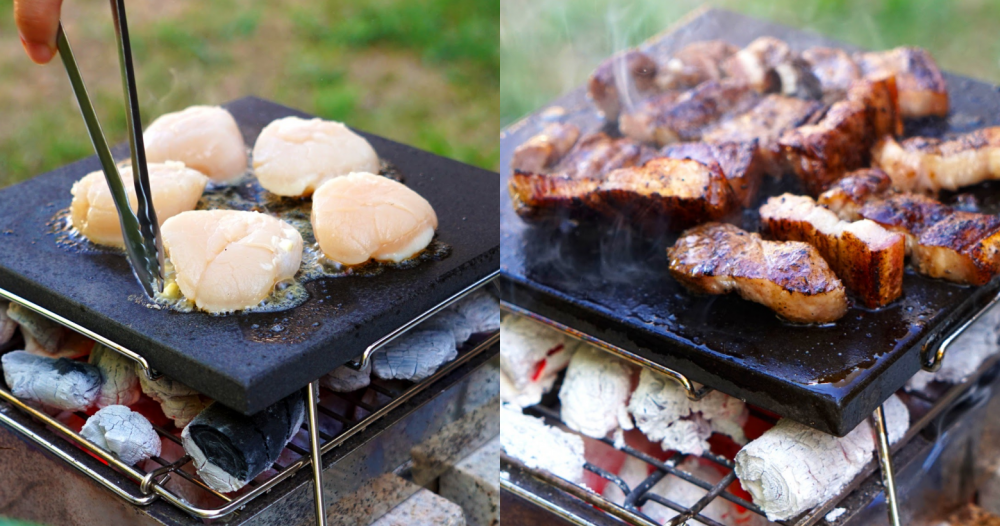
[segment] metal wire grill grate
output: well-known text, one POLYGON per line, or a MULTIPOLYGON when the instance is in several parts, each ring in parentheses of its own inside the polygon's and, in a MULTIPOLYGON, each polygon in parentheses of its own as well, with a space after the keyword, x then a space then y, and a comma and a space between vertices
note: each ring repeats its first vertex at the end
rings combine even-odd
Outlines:
MULTIPOLYGON (((706 452, 698 456, 724 469, 728 473, 719 481, 713 484, 677 467, 692 455, 675 452, 666 460, 660 460, 625 444, 616 445, 612 439, 604 438, 597 440, 653 467, 652 473, 633 488, 618 476, 589 462, 584 465, 584 469, 616 485, 626 497, 621 507, 608 501, 608 505, 617 506, 627 514, 631 514, 637 523, 659 523, 640 509, 652 502, 679 513, 667 524, 674 526, 693 520, 708 526, 725 526, 719 522, 702 514, 706 507, 718 498, 724 499, 764 518, 764 511, 750 502, 726 490, 736 479, 733 462, 725 457, 706 452), (686 506, 650 491, 666 477, 676 477, 706 491, 705 495, 692 505, 686 506)), ((544 418, 550 424, 561 424, 559 410, 540 404, 525 409, 525 413, 544 418)), ((770 416, 754 413, 758 417, 773 421, 770 416)))
MULTIPOLYGON (((46 449, 72 464, 133 504, 146 505, 159 498, 169 502, 193 516, 206 519, 220 518, 232 513, 310 464, 308 429, 305 423, 283 451, 274 465, 237 492, 224 494, 209 488, 196 474, 190 458, 183 453, 178 430, 154 425, 156 432, 164 441, 164 452, 148 461, 144 469, 125 465, 115 457, 91 444, 74 431, 83 422, 72 422, 73 418, 85 420, 90 416, 81 412, 56 419, 14 397, 8 390, 0 388, 0 398, 44 425, 51 434, 46 436, 36 432, 10 416, 8 411, 0 411, 0 420, 9 427, 27 436, 46 449), (88 455, 102 464, 95 469, 87 459, 88 455), (167 443, 175 454, 168 455, 167 443), (50 440, 51 435, 63 440, 50 440)), ((349 393, 339 393, 321 387, 318 410, 318 426, 322 454, 330 451, 421 391, 499 341, 499 332, 476 335, 459 350, 458 357, 421 382, 373 380, 367 388, 349 393)))

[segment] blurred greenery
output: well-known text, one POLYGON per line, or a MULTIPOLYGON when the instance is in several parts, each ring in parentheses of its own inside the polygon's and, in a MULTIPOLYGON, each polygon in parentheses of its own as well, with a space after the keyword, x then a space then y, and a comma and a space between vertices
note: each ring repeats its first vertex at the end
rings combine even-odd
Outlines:
MULTIPOLYGON (((499 3, 495 0, 372 0, 364 2, 345 0, 314 1, 298 0, 172 0, 168 2, 137 2, 130 4, 129 18, 143 120, 147 125, 155 116, 194 104, 217 104, 248 95, 255 95, 483 167, 494 168, 498 153, 496 136, 502 122, 497 92, 499 82, 498 39, 499 3)), ((0 93, 0 114, 6 122, 0 128, 0 186, 8 185, 94 153, 59 59, 42 68, 30 62, 21 49, 9 5, 0 11, 0 77, 6 81, 0 93)), ((125 141, 125 119, 111 17, 107 2, 65 1, 62 19, 110 142, 125 141)))
POLYGON ((1000 82, 1000 40, 996 37, 1000 22, 1000 2, 993 0, 727 0, 704 2, 693 0, 632 0, 624 3, 614 0, 502 0, 500 32, 500 109, 505 123, 510 123, 562 93, 582 84, 595 66, 614 51, 639 43, 665 29, 693 10, 705 5, 726 8, 817 32, 870 49, 882 49, 903 45, 916 45, 929 49, 944 69, 994 82, 1000 82))

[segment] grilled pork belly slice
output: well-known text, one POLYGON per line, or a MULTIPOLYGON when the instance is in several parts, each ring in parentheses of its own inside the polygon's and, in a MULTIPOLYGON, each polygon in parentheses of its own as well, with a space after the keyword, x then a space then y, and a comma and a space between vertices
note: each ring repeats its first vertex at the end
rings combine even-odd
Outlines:
POLYGON ((552 168, 551 173, 557 174, 576 179, 600 179, 614 169, 638 164, 645 152, 642 146, 627 138, 613 138, 603 132, 598 132, 588 135, 578 141, 552 168))
POLYGON ((822 94, 820 82, 810 69, 810 64, 799 55, 791 50, 787 43, 772 37, 760 37, 727 59, 722 64, 723 71, 730 77, 743 80, 760 93, 779 92, 785 95, 814 99, 820 98, 822 94))
POLYGON ((785 194, 771 199, 759 209, 763 228, 770 237, 784 241, 803 241, 815 247, 848 289, 855 293, 868 308, 877 308, 889 304, 901 295, 905 252, 904 237, 898 233, 892 232, 869 220, 850 222, 840 220, 834 212, 820 206, 810 197, 785 194))
POLYGON ((740 206, 731 187, 718 165, 708 166, 696 161, 667 158, 656 158, 639 167, 623 168, 610 173, 591 198, 592 206, 607 215, 623 214, 631 219, 633 223, 656 230, 675 230, 710 220, 721 219, 740 206))
POLYGON ((736 52, 738 48, 726 42, 719 40, 710 40, 692 43, 682 48, 674 54, 667 62, 660 64, 657 70, 656 81, 657 87, 662 90, 687 88, 695 86, 705 81, 721 79, 725 74, 722 70, 721 66, 724 61, 736 52))
POLYGON ((992 215, 956 211, 951 215, 936 223, 921 234, 911 253, 911 260, 918 272, 928 276, 966 284, 982 285, 988 282, 1000 269, 1000 217, 992 215))
POLYGON ((891 177, 894 186, 900 190, 935 194, 942 189, 953 190, 990 179, 1000 178, 1000 127, 991 127, 974 131, 946 141, 934 138, 914 137, 899 142, 891 137, 885 137, 874 146, 872 154, 874 162, 891 177))
POLYGON ((1000 217, 994 215, 955 211, 950 207, 923 195, 903 193, 890 196, 884 199, 873 199, 862 207, 859 214, 888 228, 904 234, 907 239, 907 252, 915 269, 920 273, 932 277, 963 284, 983 285, 1000 271, 1000 217))
POLYGON ((727 142, 731 141, 744 142, 757 139, 763 164, 766 172, 778 177, 786 171, 784 160, 778 140, 784 132, 806 123, 823 108, 822 103, 781 95, 773 94, 765 97, 749 111, 718 123, 703 133, 702 140, 709 142, 727 142))
POLYGON ((657 64, 654 59, 639 50, 629 50, 622 54, 615 55, 601 63, 591 77, 588 84, 588 95, 607 120, 612 121, 617 119, 623 103, 627 105, 628 101, 636 102, 656 91, 657 64))
POLYGON ((914 47, 901 47, 886 51, 861 53, 855 54, 854 58, 866 78, 875 78, 887 75, 895 76, 899 92, 899 105, 903 116, 909 118, 932 116, 946 117, 949 109, 949 99, 946 82, 935 61, 926 50, 914 47))
POLYGON ((516 148, 512 157, 511 166, 513 170, 540 173, 553 165, 566 154, 579 139, 580 131, 577 126, 567 123, 552 123, 545 127, 544 130, 516 148))
POLYGON ((681 141, 695 141, 701 139, 703 133, 711 127, 726 118, 742 114, 756 105, 762 96, 743 80, 724 79, 719 81, 707 81, 682 94, 675 92, 664 92, 636 106, 634 110, 623 113, 619 121, 619 127, 623 134, 641 142, 655 143, 660 146, 681 141))
POLYGON ((891 76, 882 79, 857 81, 852 86, 845 100, 835 103, 817 124, 801 126, 784 134, 778 142, 796 174, 800 177, 810 193, 816 196, 850 171, 867 166, 870 160, 870 149, 880 137, 888 134, 895 135, 902 133, 902 122, 898 111, 895 81, 891 76))
POLYGON ((591 179, 574 179, 567 177, 517 173, 513 174, 509 182, 509 188, 516 211, 525 219, 541 219, 570 216, 582 218, 597 215, 628 218, 633 224, 652 230, 669 230, 683 228, 703 221, 720 219, 739 207, 739 203, 729 183, 718 164, 708 166, 695 160, 664 158, 654 158, 640 167, 621 168, 612 172, 602 181, 591 179))
POLYGON ((788 320, 805 323, 829 323, 845 315, 848 305, 844 287, 817 250, 807 243, 768 241, 753 233, 749 233, 729 224, 707 223, 686 231, 668 251, 671 275, 694 293, 723 294, 736 291, 743 298, 767 306, 788 320))
POLYGON ((881 169, 873 168, 871 169, 861 169, 850 173, 835 183, 826 191, 819 196, 818 203, 837 214, 840 218, 846 221, 856 221, 861 219, 860 210, 869 199, 884 196, 891 191, 892 183, 890 178, 881 169))
POLYGON ((806 50, 801 54, 803 58, 809 65, 812 72, 820 83, 824 101, 832 103, 842 99, 846 94, 852 83, 862 77, 861 69, 848 53, 841 49, 826 47, 813 47, 806 50))
POLYGON ((660 151, 661 156, 679 159, 692 159, 708 166, 718 165, 728 182, 738 202, 744 207, 752 206, 756 201, 766 167, 758 146, 758 141, 755 139, 747 141, 730 141, 715 143, 697 142, 672 144, 665 147, 660 151))

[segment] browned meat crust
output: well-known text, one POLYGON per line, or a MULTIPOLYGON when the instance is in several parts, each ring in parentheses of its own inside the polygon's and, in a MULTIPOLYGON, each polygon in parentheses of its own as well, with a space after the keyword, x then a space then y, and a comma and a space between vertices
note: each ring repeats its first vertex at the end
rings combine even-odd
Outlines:
POLYGON ((516 148, 512 156, 511 166, 513 170, 537 173, 541 173, 549 168, 564 156, 576 142, 581 134, 577 126, 567 123, 553 123, 546 126, 544 130, 516 148))
POLYGON ((720 80, 724 74, 721 68, 722 62, 739 49, 721 40, 710 40, 697 42, 685 46, 678 51, 666 62, 659 65, 656 80, 657 85, 661 90, 690 88, 709 80, 720 80))
POLYGON ((626 138, 613 138, 602 132, 597 132, 589 135, 578 141, 563 158, 558 161, 551 171, 556 174, 562 175, 570 178, 602 178, 612 170, 623 167, 637 164, 644 153, 644 147, 626 138))
POLYGON ((853 82, 862 76, 860 68, 846 51, 841 49, 825 47, 814 47, 808 49, 801 54, 810 66, 813 73, 819 81, 823 94, 823 101, 830 103, 835 102, 845 97, 848 90, 853 82))
POLYGON ((778 141, 783 133, 796 127, 805 124, 823 109, 822 103, 781 95, 772 94, 765 97, 750 110, 740 115, 722 121, 711 127, 703 134, 702 139, 707 142, 745 142, 757 139, 766 172, 778 177, 785 172, 787 167, 778 141))
POLYGON ((896 135, 902 133, 902 123, 898 111, 895 84, 892 76, 876 80, 861 80, 852 85, 847 99, 834 104, 820 122, 814 125, 806 125, 785 133, 779 141, 787 159, 810 193, 816 196, 850 171, 867 166, 871 157, 870 149, 881 136, 888 134, 896 135))
POLYGON ((848 221, 856 221, 861 219, 860 210, 866 202, 875 197, 885 196, 891 191, 892 181, 882 170, 875 168, 865 168, 850 173, 832 185, 829 189, 819 196, 818 203, 837 214, 842 219, 848 221))
POLYGON ((932 277, 975 285, 986 284, 1000 269, 1000 217, 992 215, 955 211, 954 213, 924 230, 913 247, 911 258, 918 272, 932 277))
POLYGON ((516 211, 526 219, 542 219, 554 217, 626 217, 633 224, 644 229, 677 230, 703 221, 722 218, 740 206, 718 164, 708 166, 696 161, 686 159, 656 158, 639 167, 622 168, 609 173, 604 180, 584 180, 555 175, 544 175, 515 172, 510 179, 508 186, 516 211))
POLYGON ((602 182, 597 179, 577 179, 561 175, 538 174, 515 171, 508 182, 508 188, 515 211, 524 219, 536 221, 563 217, 580 218, 595 216, 597 212, 590 208, 590 196, 602 182))
POLYGON ((855 293, 868 308, 877 308, 889 304, 901 295, 905 252, 904 236, 888 231, 872 221, 864 220, 853 222, 842 221, 831 211, 820 206, 811 197, 786 194, 778 197, 773 197, 759 209, 763 231, 771 238, 784 241, 803 241, 815 247, 848 289, 855 293))
POLYGON ((686 287, 696 293, 723 294, 735 291, 743 298, 767 306, 788 320, 804 323, 829 323, 845 315, 848 305, 844 287, 815 248, 806 243, 768 241, 729 224, 707 223, 686 231, 668 251, 671 275, 686 287))
POLYGON ((630 50, 624 53, 616 55, 604 61, 593 73, 588 84, 588 95, 608 121, 617 119, 622 106, 622 99, 626 97, 637 101, 656 90, 657 64, 651 57, 638 50, 630 50))
POLYGON ((949 107, 949 100, 946 81, 936 63, 926 50, 913 47, 901 47, 886 51, 855 54, 855 59, 866 78, 875 78, 890 75, 895 76, 899 93, 899 105, 903 116, 909 118, 931 116, 947 116, 949 107))
POLYGON ((692 143, 679 143, 667 146, 660 151, 661 156, 682 159, 692 159, 706 165, 717 164, 728 181, 737 201, 744 207, 752 206, 756 201, 765 171, 764 161, 757 146, 756 139, 750 141, 711 143, 698 142, 692 143))
POLYGON ((778 92, 785 95, 811 99, 819 99, 822 93, 819 81, 810 69, 810 65, 797 53, 793 52, 786 42, 772 37, 760 37, 724 61, 722 65, 723 71, 730 77, 742 80, 761 93, 778 92))
POLYGON ((724 119, 744 113, 759 102, 761 96, 744 82, 726 79, 719 81, 708 81, 679 96, 670 92, 661 94, 645 102, 632 111, 622 115, 618 125, 624 134, 642 142, 654 142, 660 146, 680 141, 698 141, 706 129, 724 119))
POLYGON ((921 192, 934 195, 941 189, 954 190, 986 180, 1000 178, 1000 162, 993 159, 1000 159, 1000 127, 991 127, 973 131, 945 141, 933 138, 915 137, 898 142, 893 137, 886 137, 874 146, 872 154, 873 162, 883 169, 891 178, 894 186, 899 190, 921 192))
POLYGON ((872 199, 859 210, 861 216, 904 234, 907 238, 907 252, 915 269, 922 274, 964 284, 983 285, 1000 271, 1000 218, 993 215, 957 211, 925 195, 904 193, 893 195, 884 199, 872 199))

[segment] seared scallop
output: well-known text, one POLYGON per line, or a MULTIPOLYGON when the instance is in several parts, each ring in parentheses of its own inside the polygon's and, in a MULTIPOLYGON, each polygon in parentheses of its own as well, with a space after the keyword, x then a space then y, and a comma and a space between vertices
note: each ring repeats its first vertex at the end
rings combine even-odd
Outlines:
POLYGON ((369 173, 354 173, 328 181, 317 189, 313 197, 312 224, 316 238, 326 257, 345 265, 363 264, 371 259, 396 262, 408 259, 422 251, 431 241, 438 224, 435 212, 427 200, 403 184, 387 178, 369 173))
POLYGON ((214 313, 238 311, 257 305, 271 294, 277 283, 294 278, 302 258, 303 241, 298 231, 286 222, 261 213, 229 210, 186 211, 165 222, 161 229, 165 251, 175 269, 177 286, 187 299, 193 302, 199 309, 214 313))
POLYGON ((247 171, 247 154, 242 135, 234 118, 226 109, 214 106, 193 106, 181 111, 162 115, 153 121, 144 132, 145 150, 148 162, 180 161, 210 177, 212 181, 221 183, 231 181, 247 171))
POLYGON ((377 154, 368 142, 341 123, 319 119, 306 120, 296 117, 287 117, 272 122, 263 129, 255 144, 253 152, 253 167, 260 184, 269 191, 282 196, 308 196, 328 180, 354 172, 378 173, 380 167, 377 154))
MULTIPOLYGON (((76 229, 94 243, 113 246, 124 246, 118 213, 103 171, 94 171, 81 179, 72 186, 71 221, 76 229)), ((161 225, 168 219, 182 212, 195 209, 208 181, 205 175, 178 162, 148 163, 149 177, 152 197, 158 221, 161 225)), ((132 168, 128 166, 119 170, 133 211, 137 210, 137 199, 132 178, 132 168)))

